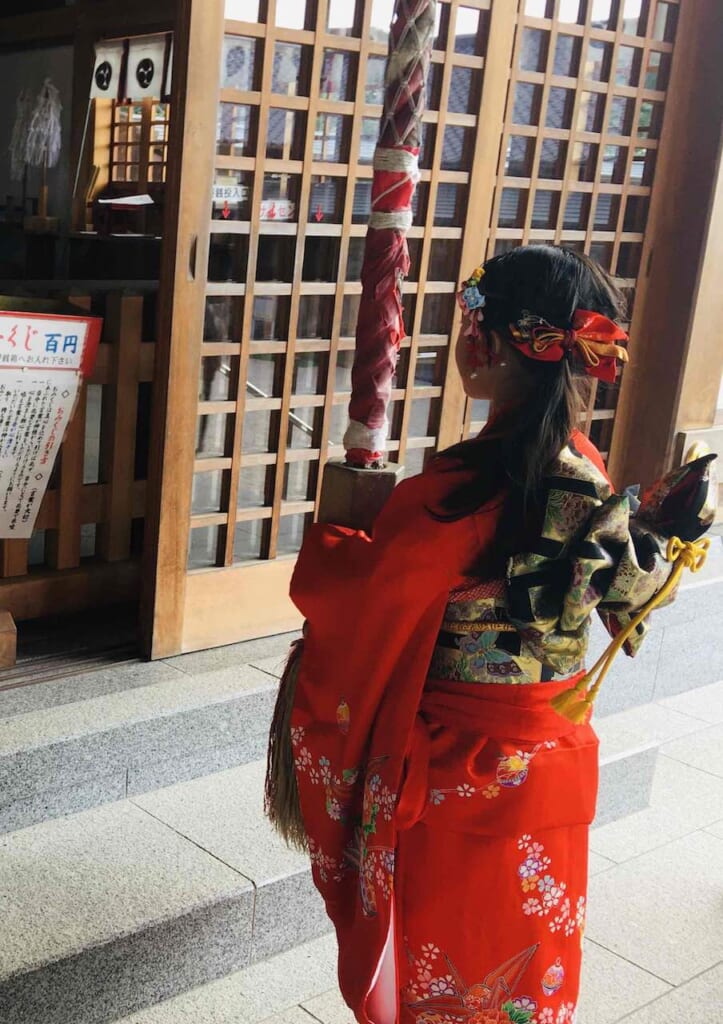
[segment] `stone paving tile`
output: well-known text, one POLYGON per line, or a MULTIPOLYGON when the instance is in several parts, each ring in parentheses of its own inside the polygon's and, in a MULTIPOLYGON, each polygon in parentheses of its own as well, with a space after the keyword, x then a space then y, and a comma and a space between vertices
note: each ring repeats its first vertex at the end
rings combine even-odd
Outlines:
POLYGON ((601 758, 611 758, 641 748, 671 740, 700 730, 700 723, 695 719, 671 709, 654 704, 647 704, 604 717, 595 720, 595 730, 599 737, 601 758))
POLYGON ((589 856, 588 872, 590 877, 610 868, 614 866, 616 862, 597 853, 590 849, 589 856))
POLYGON ((581 991, 578 1007, 578 1019, 581 1024, 613 1024, 623 1015, 643 1006, 651 1000, 671 990, 671 986, 641 968, 591 941, 586 939, 584 951, 581 991))
POLYGON ((296 631, 236 644, 219 647, 167 659, 166 664, 192 675, 198 675, 221 669, 242 667, 262 659, 275 658, 284 658, 292 641, 300 637, 300 632, 296 631))
POLYGON ((719 838, 723 839, 723 820, 722 820, 706 827, 705 831, 706 831, 718 837, 719 838))
POLYGON ((336 987, 315 998, 304 1003, 303 1008, 322 1024, 355 1024, 355 1017, 344 1001, 336 987))
POLYGON ((693 717, 712 724, 723 723, 723 680, 715 683, 688 691, 659 701, 662 706, 693 717))
POLYGON ((723 840, 701 830, 592 877, 589 888, 589 910, 586 934, 591 940, 671 984, 680 985, 723 959, 723 917, 720 906, 720 895, 723 890, 723 840))
POLYGON ((698 769, 723 778, 723 722, 689 736, 680 738, 665 744, 661 748, 661 753, 668 757, 682 762, 698 769))
POLYGON ((650 807, 619 820, 591 830, 590 845, 594 852, 618 862, 623 862, 720 820, 723 816, 723 780, 677 761, 659 755, 654 778, 650 807))
MULTIPOLYGON (((711 969, 623 1018, 624 1024, 700 1024, 704 1021, 708 1021, 712 1024, 723 1021, 723 961, 711 969)), ((588 1024, 584 1017, 580 1024, 588 1024)))

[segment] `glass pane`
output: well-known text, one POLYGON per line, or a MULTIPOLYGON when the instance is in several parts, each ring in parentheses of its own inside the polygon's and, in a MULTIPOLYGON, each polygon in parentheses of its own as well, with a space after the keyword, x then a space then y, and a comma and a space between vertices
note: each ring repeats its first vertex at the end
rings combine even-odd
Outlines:
POLYGON ((663 110, 663 103, 645 100, 641 102, 637 134, 639 138, 646 138, 655 139, 659 138, 662 124, 663 110))
POLYGON ((538 123, 542 90, 541 86, 525 82, 518 82, 516 86, 512 119, 515 124, 535 125, 538 123))
POLYGON ((86 408, 83 474, 83 484, 90 484, 99 482, 100 446, 102 398, 103 389, 101 385, 89 384, 86 387, 86 408))
POLYGON ((575 94, 574 90, 560 87, 552 87, 549 93, 546 117, 546 128, 567 129, 571 127, 575 94))
POLYGON ((479 102, 479 73, 470 68, 453 67, 451 72, 450 89, 448 101, 448 110, 452 112, 465 113, 476 113, 479 102))
POLYGON ((362 122, 359 151, 359 156, 358 163, 371 166, 379 132, 379 120, 371 118, 362 118, 362 122))
POLYGON ((308 95, 308 70, 311 59, 310 47, 297 44, 277 42, 275 46, 271 88, 273 92, 288 95, 308 95))
POLYGON ((302 281, 336 281, 337 277, 341 242, 339 238, 327 236, 315 236, 311 235, 306 238, 302 271, 302 281))
POLYGON ((371 210, 371 203, 372 183, 371 179, 356 179, 353 201, 352 223, 367 223, 371 210))
POLYGON ((640 262, 642 251, 642 243, 636 242, 625 242, 620 245, 617 268, 617 276, 624 278, 636 278, 639 271, 640 262))
POLYGON ((590 257, 597 262, 606 270, 610 272, 612 269, 611 264, 613 252, 613 242, 592 242, 590 248, 590 257))
POLYGON ((503 188, 501 197, 498 220, 498 225, 502 227, 509 227, 520 228, 524 226, 524 222, 528 197, 528 190, 509 188, 503 188))
POLYGON ((237 497, 237 508, 243 508, 262 507, 270 505, 273 500, 273 493, 275 470, 275 466, 247 466, 241 468, 239 475, 239 483, 237 497))
POLYGON ((331 34, 337 35, 352 36, 355 34, 355 23, 356 13, 354 0, 330 0, 329 4, 327 20, 327 31, 331 34))
POLYGON ((227 296, 207 297, 205 307, 203 340, 211 342, 232 341, 239 341, 241 331, 242 299, 238 297, 227 296))
POLYGON ((256 148, 256 109, 246 105, 221 102, 219 105, 217 123, 217 145, 216 150, 219 155, 244 156, 254 156, 256 148))
POLYGON ((296 395, 323 394, 326 388, 326 369, 328 358, 327 353, 311 352, 301 352, 296 355, 294 365, 294 375, 292 383, 292 393, 296 395))
POLYGON ((607 183, 622 183, 625 179, 625 168, 627 159, 628 151, 627 147, 609 146, 605 146, 603 156, 603 160, 601 174, 601 181, 607 183))
POLYGON ((519 65, 522 70, 537 72, 544 72, 546 65, 549 42, 549 33, 540 29, 526 28, 522 32, 519 61, 519 65))
POLYGON ((632 122, 634 114, 634 108, 635 104, 632 98, 615 96, 611 103, 608 126, 608 130, 611 134, 630 135, 632 128, 632 122))
POLYGON ((224 35, 221 75, 221 87, 242 90, 252 90, 255 86, 254 76, 257 41, 253 38, 248 37, 224 35))
POLYGON ((656 151, 645 148, 635 148, 631 168, 630 179, 631 183, 638 185, 651 185, 653 180, 656 156, 656 151))
POLYGON ((246 453, 263 453, 276 450, 276 446, 279 414, 274 410, 247 409, 244 413, 242 447, 242 451, 246 453))
POLYGON ((629 35, 645 35, 647 16, 649 4, 649 0, 624 0, 623 7, 623 31, 629 35))
POLYGON ((455 52, 470 55, 480 54, 480 21, 482 12, 466 7, 458 7, 455 30, 454 47, 455 52))
POLYGON ((192 498, 192 514, 211 513, 221 511, 221 496, 224 471, 213 471, 204 473, 197 473, 193 475, 192 498))
POLYGON ((352 54, 339 50, 325 49, 321 70, 320 91, 321 98, 338 101, 344 101, 353 100, 356 83, 356 61, 352 54))
POLYGON ((351 389, 351 375, 354 358, 354 351, 342 350, 337 353, 337 362, 335 372, 335 393, 350 393, 351 389))
POLYGON ((276 24, 281 27, 300 30, 304 29, 306 25, 306 4, 305 0, 277 0, 276 5, 276 24))
POLYGON ((562 34, 557 39, 554 63, 554 74, 569 77, 577 77, 579 69, 582 40, 578 37, 562 34))
POLYGON ((366 81, 364 99, 366 103, 378 104, 382 105, 384 97, 384 82, 385 66, 386 62, 385 58, 378 56, 370 56, 367 61, 366 81))
POLYGON ((592 27, 603 29, 615 29, 615 22, 612 0, 591 0, 591 12, 590 14, 592 27))
POLYGON ((620 46, 618 50, 618 60, 615 78, 616 83, 624 85, 637 86, 639 81, 640 73, 642 50, 636 47, 626 46, 620 46))
POLYGON ((323 409, 305 406, 291 409, 289 415, 288 439, 287 444, 289 448, 297 450, 318 447, 318 443, 323 413, 323 409))
POLYGON ((266 154, 268 158, 299 160, 303 159, 304 151, 306 116, 303 112, 271 108, 269 112, 266 147, 266 154))
POLYGON ((461 240, 455 239, 433 239, 431 243, 427 278, 431 281, 457 281, 461 252, 461 240))
POLYGON ((568 194, 563 223, 564 229, 571 230, 587 230, 591 197, 589 193, 571 192, 568 194))
POLYGON ((278 557, 296 554, 300 549, 306 527, 313 520, 311 514, 304 515, 293 515, 281 516, 277 540, 277 553, 278 557))
POLYGON ((238 367, 238 357, 223 355, 202 358, 199 377, 198 397, 200 401, 225 401, 231 398, 231 386, 238 367))
POLYGON ((265 545, 268 552, 267 541, 269 526, 269 520, 254 520, 247 522, 236 523, 234 532, 233 563, 241 563, 260 559, 265 545))
POLYGON ((254 353, 248 358, 246 389, 249 397, 277 397, 281 395, 283 386, 284 359, 280 356, 266 353, 254 353))
MULTIPOLYGON (((424 296, 421 326, 421 334, 431 334, 448 335, 450 331, 454 312, 455 296, 451 293, 441 293, 424 296)), ((407 322, 411 325, 411 316, 407 322)))
POLYGON ((316 120, 312 156, 314 160, 337 163, 341 162, 347 163, 349 154, 349 142, 351 130, 351 118, 327 113, 318 114, 316 120))
MULTIPOLYGON (((81 559, 90 558, 94 557, 96 553, 96 537, 97 531, 96 524, 82 524, 80 531, 80 555, 81 559)), ((35 537, 42 536, 44 540, 45 531, 38 531, 32 537, 31 546, 35 537)), ((28 565, 32 564, 30 550, 28 556, 28 565)), ((45 560, 43 550, 43 561, 45 560)))
POLYGON ((468 170, 471 163, 472 149, 474 142, 474 129, 448 125, 444 130, 443 147, 441 161, 441 168, 445 170, 468 170))
MULTIPOLYGON (((440 182, 437 192, 434 219, 434 226, 462 226, 466 213, 468 194, 468 187, 446 182, 440 182)), ((420 197, 420 208, 423 200, 420 197)))
POLYGON ((236 234, 221 234, 211 233, 209 243, 208 280, 218 282, 246 282, 248 274, 248 254, 249 242, 248 235, 236 234))
POLYGON ((197 458, 210 457, 217 457, 226 455, 227 441, 227 436, 229 432, 229 421, 234 418, 225 414, 200 415, 197 420, 196 442, 195 453, 197 458))
POLYGON ((345 280, 350 281, 359 281, 361 276, 361 271, 363 259, 365 240, 359 237, 351 237, 349 242, 345 280))
POLYGON ((595 209, 594 226, 594 230, 611 231, 616 231, 620 205, 620 196, 611 194, 601 194, 598 198, 597 204, 595 209))
POLYGON ((558 16, 560 21, 568 23, 582 23, 584 19, 586 5, 584 0, 559 0, 558 16))
POLYGON ((299 315, 297 333, 300 338, 309 338, 329 339, 331 335, 334 296, 302 295, 299 300, 299 315))
POLYGON ((251 22, 253 23, 258 22, 259 16, 259 0, 225 0, 225 18, 229 20, 235 20, 251 22))
POLYGON ((567 143, 559 140, 545 139, 542 144, 539 168, 539 174, 540 178, 562 179, 564 175, 567 152, 567 143))
POLYGON ((646 226, 649 204, 649 198, 645 196, 630 196, 627 200, 625 210, 623 227, 623 231, 628 232, 643 232, 646 226))
POLYGON ((220 533, 220 526, 195 528, 190 531, 188 560, 187 565, 188 570, 207 568, 218 564, 220 533))
POLYGON ((343 216, 343 208, 346 178, 323 176, 312 176, 311 183, 308 220, 318 223, 341 223, 343 216))
POLYGON ((256 281, 291 282, 293 278, 296 239, 292 236, 262 235, 259 236, 256 272, 256 281))
POLYGON ((534 150, 534 141, 531 137, 510 135, 508 143, 504 173, 508 176, 519 177, 530 177, 532 169, 532 162, 534 150))
POLYGON ((604 93, 582 92, 578 112, 578 130, 597 134, 602 131, 605 102, 605 97, 604 93))
POLYGON ((372 6, 370 32, 370 37, 372 41, 386 45, 388 42, 389 32, 393 17, 394 11, 394 0, 372 0, 372 6))
POLYGON ((594 181, 598 157, 599 145, 590 143, 575 143, 573 162, 578 169, 577 180, 589 182, 594 181))
POLYGON ((302 501, 314 499, 316 479, 318 467, 318 463, 309 461, 298 461, 286 464, 283 492, 283 500, 290 501, 302 501))
POLYGON ((648 64, 645 75, 644 87, 647 89, 663 90, 667 89, 670 69, 670 55, 662 53, 658 51, 650 51, 648 55, 648 64))
POLYGON ((288 296, 256 296, 254 300, 251 333, 252 340, 287 340, 288 336, 289 308, 290 300, 288 296))
POLYGON ((551 17, 552 13, 550 9, 552 5, 552 0, 525 0, 524 12, 527 16, 539 18, 551 17))
POLYGON ((353 295, 345 295, 343 301, 340 334, 343 337, 354 337, 355 333, 359 306, 361 297, 358 293, 353 295))
POLYGON ((678 9, 676 4, 665 2, 658 0, 652 34, 652 38, 658 41, 674 42, 677 24, 677 13, 678 9))
POLYGON ((537 189, 534 197, 531 226, 536 229, 555 228, 557 220, 557 214, 559 207, 560 193, 555 191, 537 189))
POLYGON ((589 43, 586 63, 585 68, 585 76, 594 81, 608 81, 610 76, 610 69, 612 57, 612 45, 608 43, 597 40, 591 40, 589 43))

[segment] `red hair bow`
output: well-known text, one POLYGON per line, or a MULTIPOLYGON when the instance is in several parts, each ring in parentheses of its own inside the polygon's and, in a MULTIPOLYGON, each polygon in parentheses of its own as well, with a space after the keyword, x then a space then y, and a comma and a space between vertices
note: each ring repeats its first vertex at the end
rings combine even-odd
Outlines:
POLYGON ((629 336, 621 327, 602 314, 584 310, 577 310, 573 318, 572 329, 566 330, 555 326, 535 315, 526 312, 516 324, 510 324, 511 339, 515 347, 527 357, 544 361, 560 361, 567 352, 574 351, 582 358, 587 374, 608 383, 615 383, 618 368, 617 361, 628 362, 628 352, 619 342, 627 342, 629 336))

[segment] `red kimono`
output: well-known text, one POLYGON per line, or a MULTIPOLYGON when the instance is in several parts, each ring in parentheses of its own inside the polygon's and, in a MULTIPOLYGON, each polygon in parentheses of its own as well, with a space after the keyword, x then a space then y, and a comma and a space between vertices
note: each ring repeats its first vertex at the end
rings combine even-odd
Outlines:
MULTIPOLYGON (((500 581, 474 582, 467 575, 483 549, 494 541, 499 506, 451 523, 439 522, 427 511, 460 482, 459 474, 440 464, 399 486, 379 517, 372 537, 344 528, 317 524, 307 534, 292 583, 291 596, 308 622, 299 672, 292 729, 296 768, 315 881, 339 936, 339 986, 361 1024, 488 1024, 565 1024, 574 1020, 578 993, 586 898, 588 829, 594 815, 597 786, 597 739, 590 725, 574 725, 551 709, 549 699, 570 686, 570 678, 535 672, 513 627, 504 624, 500 581)), ((604 473, 598 451, 578 432, 572 437, 576 452, 604 473)))

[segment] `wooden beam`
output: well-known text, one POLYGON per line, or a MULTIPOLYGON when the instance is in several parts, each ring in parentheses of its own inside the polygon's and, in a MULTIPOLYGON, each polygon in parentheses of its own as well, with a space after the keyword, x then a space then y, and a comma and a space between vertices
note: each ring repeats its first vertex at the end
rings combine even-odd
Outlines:
POLYGON ((144 649, 151 657, 162 657, 180 651, 182 641, 196 424, 196 408, 205 301, 204 293, 208 255, 211 184, 213 180, 219 69, 223 36, 224 0, 180 0, 175 38, 174 74, 162 264, 148 484, 141 618, 144 649))
POLYGON ((178 4, 177 0, 124 0, 123 4, 115 0, 79 0, 73 6, 0 18, 0 51, 39 46, 58 45, 72 41, 79 30, 92 30, 97 37, 170 30, 173 26, 178 4))
POLYGON ((649 483, 664 471, 671 455, 687 363, 699 341, 699 332, 693 340, 692 329, 717 178, 721 121, 723 117, 723 79, 720 74, 720 54, 723 50, 723 28, 719 0, 681 4, 664 122, 631 329, 631 363, 625 370, 610 454, 610 472, 619 488, 633 482, 649 483))

